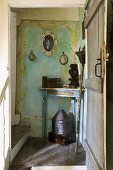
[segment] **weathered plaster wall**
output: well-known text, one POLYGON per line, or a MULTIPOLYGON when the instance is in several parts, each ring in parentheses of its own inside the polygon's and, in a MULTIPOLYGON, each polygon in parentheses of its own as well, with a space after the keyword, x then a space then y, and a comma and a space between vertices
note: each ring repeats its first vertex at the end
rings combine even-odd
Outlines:
POLYGON ((22 18, 22 20, 24 20, 28 19, 29 20, 47 20, 51 21, 49 20, 55 21, 53 20, 62 21, 62 20, 69 21, 79 21, 80 17, 79 13, 80 9, 80 8, 75 7, 77 8, 39 8, 35 9, 37 8, 25 9, 16 9, 17 17, 17 23, 18 25, 22 18))
MULTIPOLYGON (((16 63, 15 65, 16 60, 15 55, 16 57, 16 24, 20 26, 21 20, 41 20, 62 21, 79 21, 80 19, 79 26, 79 30, 81 30, 81 20, 83 13, 83 8, 58 8, 54 7, 56 8, 30 8, 32 9, 27 8, 23 9, 23 8, 16 9, 12 9, 11 12, 11 18, 10 22, 11 22, 10 26, 10 30, 11 34, 10 39, 11 43, 10 44, 10 56, 11 56, 10 60, 11 84, 11 124, 13 125, 17 122, 14 120, 18 119, 15 117, 15 99, 16 75, 16 63)), ((78 46, 78 47, 80 46, 80 42, 78 40, 78 45, 76 43, 76 47, 78 46)), ((79 31, 79 36, 77 37, 81 37, 81 31, 79 31)))
MULTIPOLYGON (((17 66, 17 94, 16 109, 16 113, 21 114, 22 123, 31 124, 31 136, 41 136, 42 132, 41 128, 42 122, 41 124, 42 116, 42 94, 40 89, 42 85, 42 76, 55 77, 60 77, 65 85, 65 83, 69 84, 68 80, 70 76, 68 72, 70 68, 70 64, 76 62, 75 55, 75 51, 77 43, 79 40, 78 34, 79 30, 79 22, 65 21, 22 21, 18 34, 18 43, 17 66), (41 36, 46 30, 50 30, 56 35, 57 39, 57 50, 53 55, 49 57, 44 54, 40 47, 40 40, 41 36), (59 61, 60 55, 61 57, 63 50, 68 57, 68 63, 65 65, 61 65, 59 61), (30 61, 28 57, 32 49, 37 58, 36 61, 30 61)), ((68 113, 70 109, 70 100, 65 98, 48 97, 48 117, 50 120, 48 126, 49 132, 51 129, 51 119, 57 111, 59 106, 63 106, 68 113)))

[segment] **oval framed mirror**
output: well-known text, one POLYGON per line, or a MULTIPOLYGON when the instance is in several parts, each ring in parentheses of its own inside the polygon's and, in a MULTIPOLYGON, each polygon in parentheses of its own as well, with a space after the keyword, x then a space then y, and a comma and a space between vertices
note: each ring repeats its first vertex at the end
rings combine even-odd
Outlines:
POLYGON ((47 56, 51 56, 56 50, 57 40, 56 41, 56 36, 54 34, 53 35, 51 31, 48 31, 44 33, 41 37, 41 46, 42 50, 47 56))

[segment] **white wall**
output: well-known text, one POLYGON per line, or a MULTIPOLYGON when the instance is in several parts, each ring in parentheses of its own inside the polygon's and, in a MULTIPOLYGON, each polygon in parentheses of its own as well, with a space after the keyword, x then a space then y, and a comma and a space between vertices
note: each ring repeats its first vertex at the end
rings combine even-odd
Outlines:
POLYGON ((9 81, 8 74, 9 74, 7 69, 8 65, 8 57, 9 53, 8 48, 8 4, 7 0, 0 0, 0 170, 7 169, 8 169, 9 161, 9 153, 10 147, 9 149, 10 139, 10 128, 9 121, 10 123, 9 105, 9 81))
POLYGON ((3 96, 2 100, 0 104, 0 122, 1 120, 0 125, 0 170, 3 170, 5 166, 5 169, 7 169, 9 164, 9 149, 10 151, 9 144, 9 140, 10 142, 9 135, 10 131, 9 126, 9 88, 7 87, 8 83, 8 82, 7 80, 6 87, 4 94, 3 93, 4 97, 3 96))
POLYGON ((8 8, 6 8, 6 0, 2 1, 4 0, 0 0, 0 95, 1 93, 3 88, 8 75, 7 67, 8 65, 8 15, 7 17, 8 8), (4 5, 4 9, 3 7, 4 5))

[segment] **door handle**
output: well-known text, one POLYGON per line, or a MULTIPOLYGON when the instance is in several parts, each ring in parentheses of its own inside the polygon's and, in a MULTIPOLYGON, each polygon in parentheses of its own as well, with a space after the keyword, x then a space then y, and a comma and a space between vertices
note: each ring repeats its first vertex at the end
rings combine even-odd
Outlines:
POLYGON ((101 68, 99 67, 101 67, 101 63, 97 63, 95 66, 95 76, 101 78, 102 74, 101 72, 101 68), (100 74, 98 74, 98 70, 100 69, 100 74))
POLYGON ((100 58, 95 59, 97 60, 97 64, 95 66, 95 76, 101 78, 102 78, 102 48, 100 48, 100 58))

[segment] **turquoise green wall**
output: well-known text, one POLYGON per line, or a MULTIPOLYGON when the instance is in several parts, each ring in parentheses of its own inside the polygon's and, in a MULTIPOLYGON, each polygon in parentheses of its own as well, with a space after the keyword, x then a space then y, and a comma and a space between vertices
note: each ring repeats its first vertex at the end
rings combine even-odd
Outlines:
MULTIPOLYGON (((20 26, 18 29, 18 33, 17 56, 17 81, 16 104, 16 113, 21 115, 21 123, 27 124, 31 124, 31 136, 40 137, 42 134, 41 126, 42 126, 41 120, 42 122, 42 94, 40 89, 42 85, 42 76, 55 77, 60 77, 64 85, 64 83, 70 84, 68 80, 70 76, 68 72, 70 68, 70 63, 76 63, 76 59, 75 52, 76 48, 78 51, 79 33, 79 22, 65 21, 22 21, 20 26), (46 56, 43 52, 40 46, 41 35, 48 30, 52 31, 52 33, 56 35, 57 41, 56 52, 51 56, 46 56), (59 58, 62 54, 63 51, 68 57, 68 63, 65 65, 60 65, 59 58), (36 57, 36 61, 29 61, 29 54, 32 49, 36 57)), ((48 96, 48 106, 47 110, 48 114, 48 131, 51 131, 51 119, 57 111, 59 106, 64 107, 65 111, 69 113, 70 107, 70 99, 63 98, 57 97, 52 97, 48 96)))

